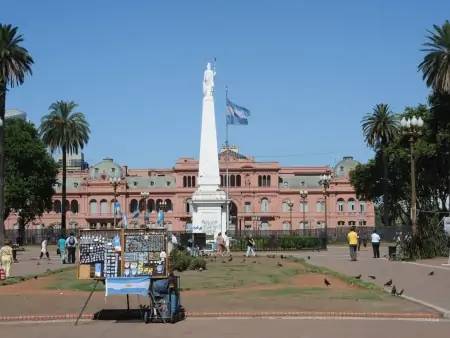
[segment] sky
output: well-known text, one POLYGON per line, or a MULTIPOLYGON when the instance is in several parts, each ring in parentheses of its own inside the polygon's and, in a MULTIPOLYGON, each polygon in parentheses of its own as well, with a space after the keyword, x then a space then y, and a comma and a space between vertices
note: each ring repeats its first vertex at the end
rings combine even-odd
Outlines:
POLYGON ((297 0, 263 1, 218 0, 198 1, 40 0, 0 0, 0 23, 18 26, 25 39, 23 44, 34 57, 33 74, 23 85, 8 91, 7 107, 25 111, 31 121, 38 125, 52 103, 58 100, 72 100, 79 104, 78 110, 85 113, 91 128, 90 140, 84 151, 86 160, 92 165, 107 157, 133 168, 147 168, 172 167, 178 157, 199 157, 203 72, 207 62, 216 58, 215 106, 219 145, 225 142, 225 86, 229 87, 229 96, 234 102, 251 110, 249 126, 230 126, 229 142, 238 146, 241 153, 252 156, 258 161, 278 161, 283 165, 333 165, 347 154, 364 163, 374 154, 364 143, 360 120, 378 103, 388 103, 394 112, 400 112, 406 107, 426 102, 428 91, 417 68, 424 54, 420 51, 428 29, 449 19, 450 1, 307 1, 297 0))

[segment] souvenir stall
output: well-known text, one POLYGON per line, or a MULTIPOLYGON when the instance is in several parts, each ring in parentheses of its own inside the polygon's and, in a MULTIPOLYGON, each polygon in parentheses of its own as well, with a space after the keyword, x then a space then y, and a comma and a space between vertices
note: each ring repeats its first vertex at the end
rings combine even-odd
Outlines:
POLYGON ((148 304, 140 304, 140 310, 142 318, 145 322, 158 321, 164 322, 169 321, 174 322, 184 318, 184 311, 180 304, 179 289, 180 281, 179 277, 173 275, 170 271, 170 260, 167 254, 167 230, 160 228, 154 229, 123 229, 101 230, 81 230, 79 241, 78 279, 91 279, 96 281, 95 285, 80 313, 80 318, 92 295, 98 282, 103 282, 105 286, 105 296, 126 295, 127 301, 127 310, 130 310, 129 295, 138 295, 148 297, 148 304))

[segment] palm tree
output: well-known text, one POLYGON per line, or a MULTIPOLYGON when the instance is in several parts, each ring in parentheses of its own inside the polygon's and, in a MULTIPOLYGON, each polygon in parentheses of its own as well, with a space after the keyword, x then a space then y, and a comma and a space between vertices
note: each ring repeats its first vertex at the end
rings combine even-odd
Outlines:
POLYGON ((7 88, 17 86, 23 84, 26 75, 32 73, 31 66, 34 61, 26 49, 22 47, 23 37, 17 33, 18 28, 13 26, 0 23, 0 246, 4 243, 5 236, 4 219, 4 168, 5 164, 4 157, 4 125, 6 106, 6 96, 7 88))
POLYGON ((434 31, 428 31, 430 35, 427 38, 428 42, 424 43, 425 48, 421 51, 427 52, 422 62, 419 64, 418 69, 423 72, 423 79, 426 80, 427 87, 431 87, 436 91, 442 93, 450 94, 450 24, 448 20, 441 27, 437 25, 433 25, 434 31))
POLYGON ((65 234, 66 226, 66 159, 67 153, 71 154, 76 153, 86 145, 88 141, 90 132, 89 125, 83 113, 74 111, 77 105, 74 101, 57 101, 49 107, 50 112, 41 119, 40 133, 44 143, 49 147, 52 152, 57 149, 61 150, 62 156, 62 186, 61 219, 61 232, 65 234))
POLYGON ((362 127, 365 140, 368 145, 373 149, 381 153, 383 168, 383 196, 384 212, 383 221, 385 225, 390 225, 389 210, 388 206, 389 204, 387 184, 388 176, 388 164, 386 158, 385 148, 394 138, 398 132, 399 123, 397 118, 390 109, 389 105, 381 103, 376 105, 373 109, 373 112, 366 115, 362 121, 362 127))

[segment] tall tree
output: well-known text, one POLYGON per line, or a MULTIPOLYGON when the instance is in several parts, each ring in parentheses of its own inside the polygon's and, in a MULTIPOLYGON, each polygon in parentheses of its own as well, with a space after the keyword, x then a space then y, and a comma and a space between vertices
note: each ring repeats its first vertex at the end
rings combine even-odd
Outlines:
POLYGON ((423 72, 423 78, 426 82, 427 86, 440 93, 446 94, 450 94, 450 24, 448 20, 441 26, 433 25, 434 31, 428 31, 430 35, 426 37, 428 41, 424 43, 425 48, 421 51, 427 52, 423 60, 418 66, 419 70, 423 72))
POLYGON ((18 28, 13 26, 0 23, 0 245, 3 244, 5 237, 4 218, 5 220, 5 189, 4 185, 5 179, 5 150, 4 146, 5 140, 4 126, 5 122, 6 100, 7 89, 23 84, 26 75, 32 73, 31 68, 33 60, 28 51, 22 47, 23 37, 17 33, 18 28))
POLYGON ((72 101, 57 101, 49 107, 49 113, 43 117, 41 121, 40 132, 42 139, 52 152, 58 149, 62 152, 62 188, 61 231, 64 233, 66 229, 66 168, 67 163, 66 158, 68 154, 76 153, 86 145, 88 141, 90 132, 89 125, 83 113, 74 111, 78 105, 72 101))
POLYGON ((377 152, 378 151, 381 155, 383 166, 383 205, 384 215, 383 220, 385 225, 390 225, 389 209, 388 182, 388 164, 386 157, 385 147, 394 139, 398 132, 398 127, 399 125, 398 120, 392 112, 387 104, 380 103, 373 108, 373 112, 366 115, 362 121, 362 127, 365 140, 368 145, 377 152))
POLYGON ((38 132, 32 123, 16 118, 6 120, 5 131, 5 152, 7 160, 5 171, 5 220, 11 212, 16 212, 19 217, 18 221, 19 225, 20 237, 24 240, 25 225, 37 217, 41 216, 44 212, 51 209, 52 205, 52 197, 54 193, 53 187, 56 182, 56 176, 58 171, 57 164, 48 153, 46 147, 39 137, 38 132))

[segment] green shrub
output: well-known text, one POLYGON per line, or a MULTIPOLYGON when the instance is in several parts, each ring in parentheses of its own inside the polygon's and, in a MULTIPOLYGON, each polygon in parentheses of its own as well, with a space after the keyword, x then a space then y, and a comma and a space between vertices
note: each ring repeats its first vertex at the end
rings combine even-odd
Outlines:
POLYGON ((184 271, 188 269, 192 270, 196 270, 201 268, 206 270, 206 262, 203 258, 190 256, 186 251, 182 250, 175 249, 171 252, 170 256, 173 269, 180 272, 184 271))
POLYGON ((192 270, 206 269, 206 260, 200 257, 192 257, 191 261, 190 262, 189 269, 192 270))

